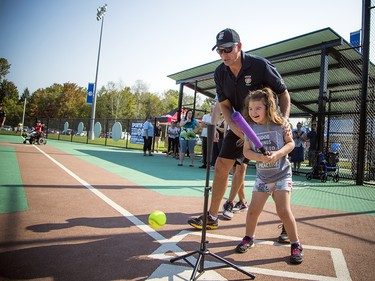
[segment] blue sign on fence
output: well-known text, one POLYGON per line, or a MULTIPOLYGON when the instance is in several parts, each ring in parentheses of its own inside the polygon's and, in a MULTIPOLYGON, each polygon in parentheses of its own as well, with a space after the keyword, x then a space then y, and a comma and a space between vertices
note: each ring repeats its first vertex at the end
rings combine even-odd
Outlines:
POLYGON ((93 100, 93 96, 94 86, 95 84, 93 83, 89 83, 88 86, 87 100, 86 103, 88 104, 92 104, 93 100))
POLYGON ((143 123, 136 122, 132 122, 134 123, 131 123, 131 137, 130 142, 136 144, 143 144, 144 142, 142 135, 143 125, 143 123))

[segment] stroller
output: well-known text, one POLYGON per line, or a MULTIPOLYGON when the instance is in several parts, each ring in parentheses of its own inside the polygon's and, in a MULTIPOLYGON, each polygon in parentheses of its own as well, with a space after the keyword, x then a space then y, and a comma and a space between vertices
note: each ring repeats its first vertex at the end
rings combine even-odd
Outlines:
POLYGON ((25 132, 21 135, 24 139, 23 143, 26 144, 28 140, 30 144, 40 144, 40 145, 44 144, 44 146, 47 142, 44 132, 37 132, 34 127, 29 132, 25 132))
POLYGON ((334 143, 330 151, 325 154, 321 152, 317 153, 314 158, 315 159, 315 163, 311 172, 305 175, 308 181, 314 178, 320 179, 324 184, 327 180, 330 175, 335 183, 339 181, 339 168, 338 164, 339 160, 339 155, 338 150, 340 144, 334 143))

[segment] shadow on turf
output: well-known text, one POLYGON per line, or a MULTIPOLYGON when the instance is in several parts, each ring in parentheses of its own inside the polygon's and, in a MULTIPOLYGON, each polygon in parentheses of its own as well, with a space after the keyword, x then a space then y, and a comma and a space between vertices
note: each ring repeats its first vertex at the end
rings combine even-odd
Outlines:
POLYGON ((145 258, 160 245, 153 242, 151 237, 144 233, 138 233, 118 235, 112 235, 108 233, 108 235, 76 236, 69 239, 62 238, 57 241, 53 239, 46 239, 35 241, 37 246, 28 247, 24 249, 10 250, 0 253, 0 277, 15 280, 30 280, 46 278, 50 278, 61 281, 82 280, 134 280, 145 280, 160 265, 160 261, 147 259, 145 258), (40 246, 41 242, 46 245, 40 246))

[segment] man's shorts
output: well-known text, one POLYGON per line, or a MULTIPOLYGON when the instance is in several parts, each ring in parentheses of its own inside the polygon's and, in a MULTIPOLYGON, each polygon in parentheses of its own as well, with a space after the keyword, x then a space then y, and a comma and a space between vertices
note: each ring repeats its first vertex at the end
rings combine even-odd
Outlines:
POLYGON ((292 191, 292 178, 289 178, 272 183, 265 183, 258 178, 257 178, 254 185, 253 191, 268 193, 269 193, 271 196, 274 191, 281 191, 285 190, 288 191, 292 191))
POLYGON ((243 145, 237 146, 237 142, 240 138, 234 133, 230 130, 229 130, 226 135, 223 141, 219 156, 220 157, 227 159, 232 159, 236 161, 236 164, 240 164, 245 163, 246 165, 249 161, 249 160, 243 156, 243 145))

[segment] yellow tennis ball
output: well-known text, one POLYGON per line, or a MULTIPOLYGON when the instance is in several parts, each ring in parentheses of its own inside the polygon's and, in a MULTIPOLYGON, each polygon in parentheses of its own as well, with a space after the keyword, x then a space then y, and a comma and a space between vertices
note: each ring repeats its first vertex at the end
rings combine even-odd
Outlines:
POLYGON ((155 229, 162 227, 166 222, 166 215, 161 211, 154 211, 149 215, 148 222, 151 227, 155 229))

